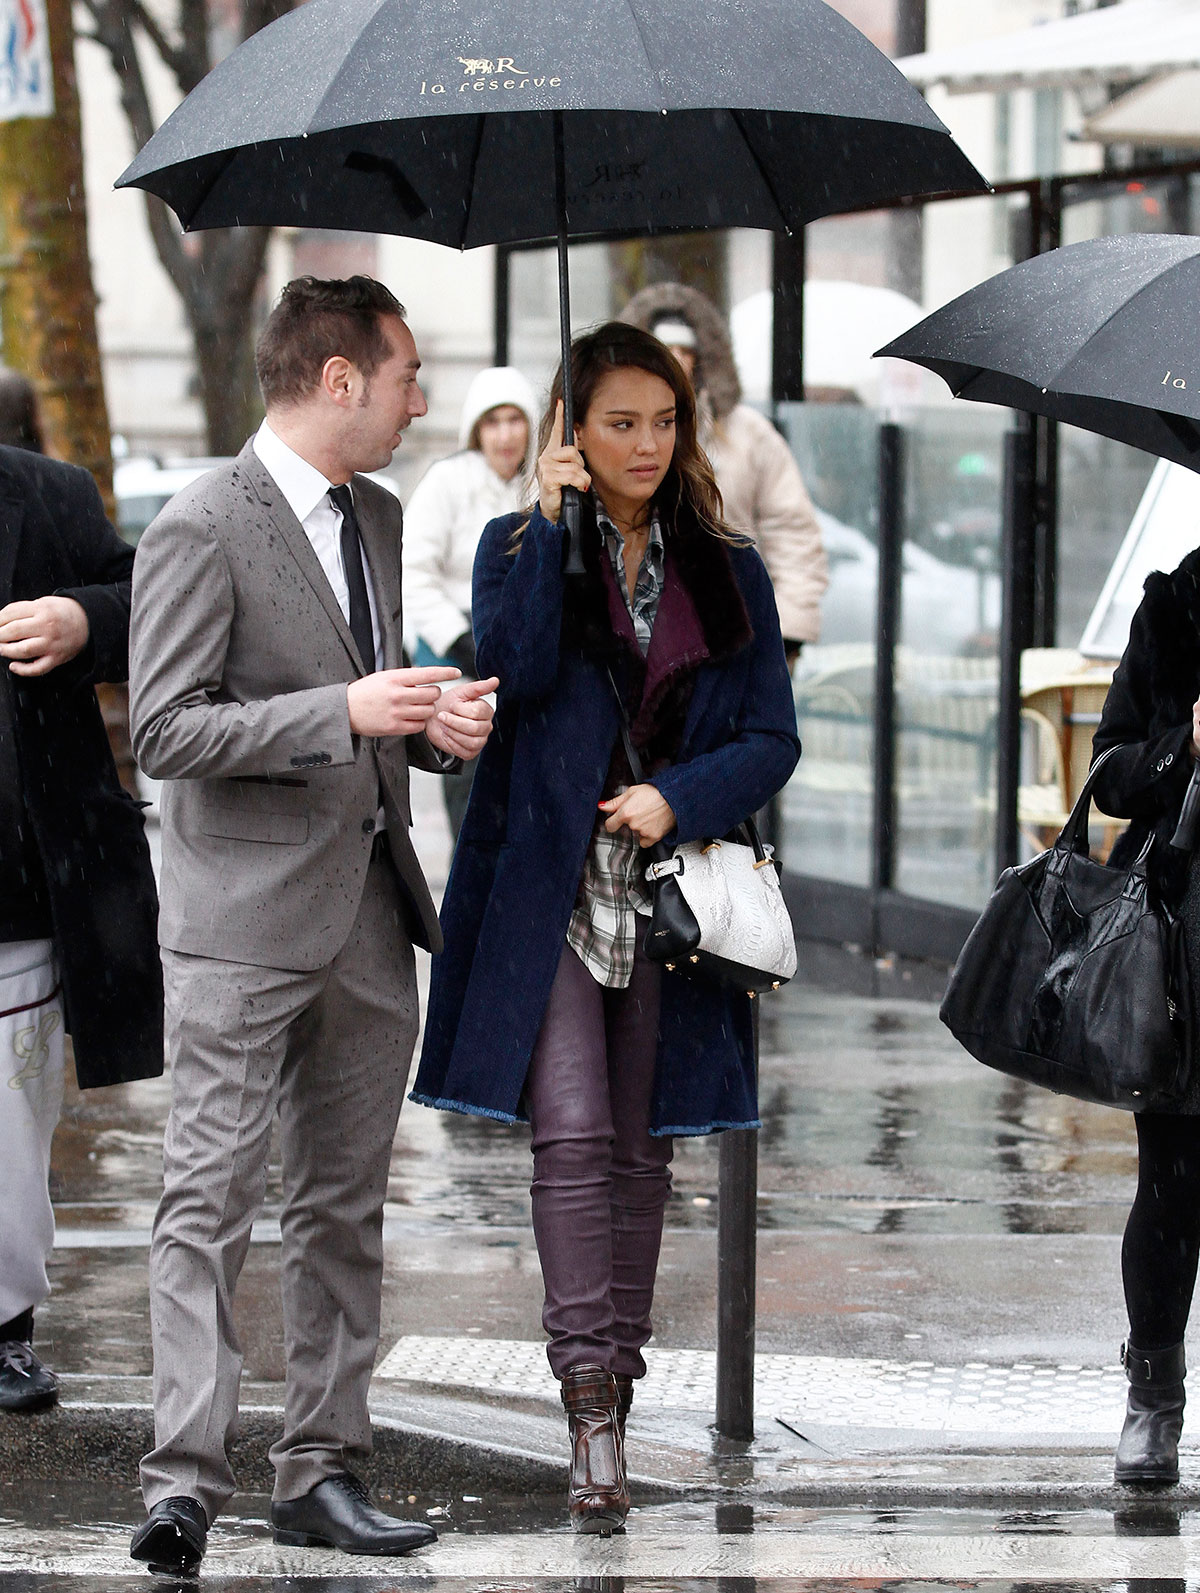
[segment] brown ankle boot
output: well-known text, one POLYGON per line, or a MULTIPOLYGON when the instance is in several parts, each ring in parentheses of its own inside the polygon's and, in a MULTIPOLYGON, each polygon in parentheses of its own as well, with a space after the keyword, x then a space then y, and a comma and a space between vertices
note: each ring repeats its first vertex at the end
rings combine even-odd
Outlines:
POLYGON ((627 1417, 630 1410, 633 1396, 634 1380, 630 1374, 613 1374, 617 1392, 617 1404, 616 1411, 617 1423, 622 1442, 624 1444, 627 1417))
POLYGON ((617 1420, 617 1387, 612 1374, 597 1366, 586 1365, 573 1368, 562 1377, 561 1393, 567 1415, 572 1449, 569 1477, 569 1509, 571 1524, 576 1532, 607 1536, 622 1531, 629 1506, 622 1437, 617 1420))

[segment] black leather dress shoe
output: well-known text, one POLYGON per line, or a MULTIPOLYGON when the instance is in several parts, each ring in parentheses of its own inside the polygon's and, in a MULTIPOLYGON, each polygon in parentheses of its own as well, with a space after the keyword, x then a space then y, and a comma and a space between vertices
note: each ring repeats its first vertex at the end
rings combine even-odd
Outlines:
POLYGON ((437 1541, 435 1531, 424 1523, 402 1522, 373 1506, 365 1483, 347 1471, 326 1479, 300 1498, 272 1503, 271 1518, 276 1544, 305 1547, 335 1547, 351 1554, 388 1556, 404 1554, 437 1541))
POLYGON ((206 1550, 207 1520, 203 1509, 197 1500, 187 1496, 171 1496, 155 1504, 150 1511, 148 1519, 135 1533, 131 1542, 130 1554, 133 1559, 146 1562, 153 1573, 186 1574, 198 1568, 206 1550))
POLYGON ((25 1413, 47 1409, 55 1404, 58 1398, 58 1381, 53 1372, 43 1364, 26 1341, 10 1340, 0 1343, 0 1410, 25 1413))

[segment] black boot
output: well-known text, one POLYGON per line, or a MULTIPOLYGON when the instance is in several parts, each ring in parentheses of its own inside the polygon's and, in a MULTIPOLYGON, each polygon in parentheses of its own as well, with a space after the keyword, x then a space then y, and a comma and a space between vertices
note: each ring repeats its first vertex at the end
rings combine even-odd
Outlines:
POLYGON ((1185 1360, 1183 1343, 1159 1350, 1144 1353, 1128 1342, 1122 1346, 1121 1357, 1129 1383, 1126 1418, 1116 1453, 1114 1476, 1116 1483, 1166 1486, 1179 1482, 1178 1444, 1183 1425, 1185 1360))

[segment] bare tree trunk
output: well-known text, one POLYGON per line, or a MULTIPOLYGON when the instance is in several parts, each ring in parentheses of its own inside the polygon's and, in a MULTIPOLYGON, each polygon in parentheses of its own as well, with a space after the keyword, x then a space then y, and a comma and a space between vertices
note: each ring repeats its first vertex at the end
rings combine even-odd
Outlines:
MULTIPOLYGON (((192 336, 209 450, 216 455, 235 452, 258 421, 259 401, 253 374, 252 335, 256 302, 270 231, 256 228, 222 229, 197 235, 196 247, 186 245, 177 223, 161 199, 146 194, 146 213, 156 252, 182 302, 192 336)), ((122 105, 136 144, 141 147, 154 132, 155 122, 138 42, 170 72, 181 94, 189 92, 213 65, 210 26, 218 9, 205 0, 180 0, 152 7, 139 0, 80 0, 94 27, 93 38, 107 50, 120 86, 122 105)), ((291 9, 295 0, 231 0, 218 10, 224 24, 234 22, 232 32, 242 40, 291 9)))
POLYGON ((79 103, 75 74, 71 0, 46 0, 53 69, 55 112, 52 117, 26 117, 0 124, 0 239, 4 243, 0 270, 0 337, 6 362, 35 382, 48 448, 53 454, 91 470, 111 508, 111 446, 95 320, 96 301, 88 254, 79 103))
MULTIPOLYGON (((26 117, 0 124, 0 343, 6 363, 34 381, 48 452, 89 470, 98 483, 109 514, 113 514, 111 443, 95 318, 96 301, 88 251, 79 101, 76 82, 71 0, 46 0, 55 110, 52 117, 26 117)), ((136 794, 136 776, 128 734, 128 697, 124 686, 106 685, 97 692, 123 784, 136 794)))
POLYGON ((194 342, 201 401, 205 416, 209 450, 216 455, 236 454, 261 417, 261 403, 254 370, 252 334, 257 295, 269 233, 263 228, 204 234, 194 276, 183 298, 194 342))

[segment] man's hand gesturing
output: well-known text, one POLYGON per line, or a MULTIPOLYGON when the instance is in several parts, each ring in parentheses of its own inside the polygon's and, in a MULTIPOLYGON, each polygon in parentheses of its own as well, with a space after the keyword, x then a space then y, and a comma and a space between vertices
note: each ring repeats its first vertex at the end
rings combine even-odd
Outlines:
POLYGON ((346 688, 351 731, 359 735, 388 737, 409 735, 429 730, 431 718, 442 699, 439 683, 458 679, 462 672, 451 666, 424 666, 378 671, 353 682, 346 688))
POLYGON ((499 682, 498 676, 479 681, 465 681, 443 693, 434 716, 425 727, 427 738, 437 749, 470 762, 482 751, 492 727, 493 707, 485 698, 497 689, 499 682))

